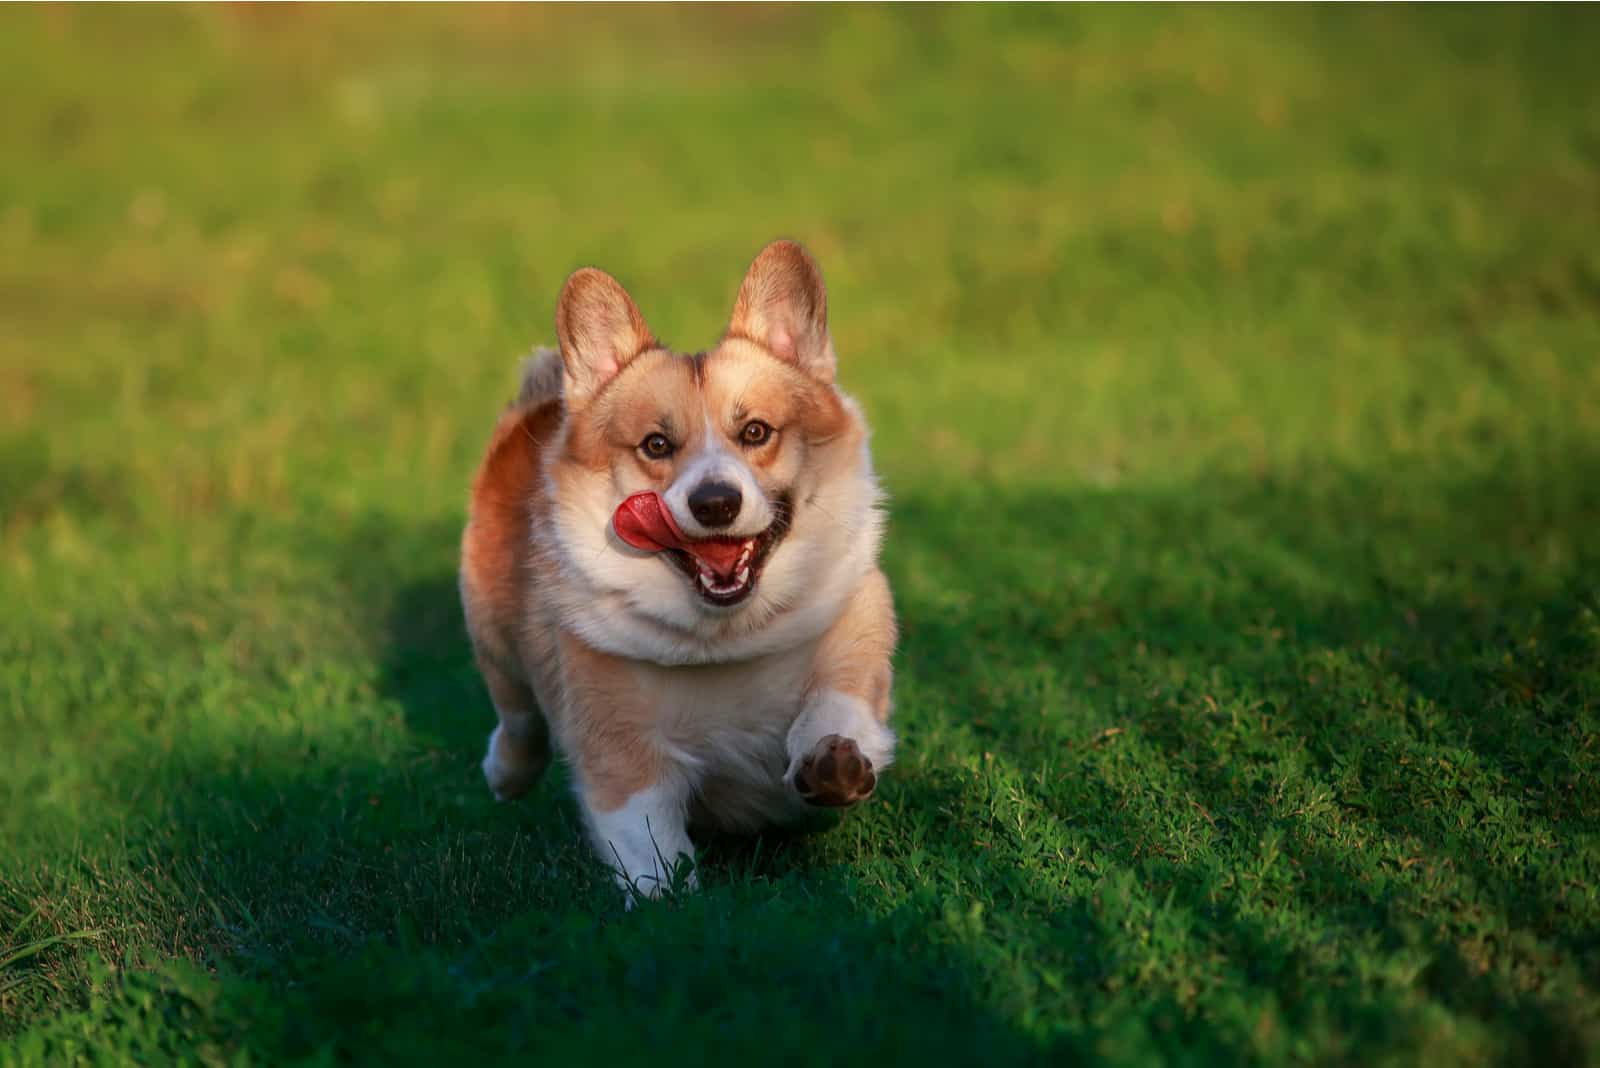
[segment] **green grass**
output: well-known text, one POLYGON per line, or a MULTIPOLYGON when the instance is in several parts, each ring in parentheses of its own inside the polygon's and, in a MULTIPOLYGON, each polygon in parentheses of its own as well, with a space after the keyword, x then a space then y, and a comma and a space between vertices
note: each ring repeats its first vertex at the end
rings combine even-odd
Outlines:
POLYGON ((1568 1064, 1600 1061, 1600 101, 1593 11, 1539 9, 113 10, 64 8, 0 14, 0 1061, 332 1063, 488 1059, 818 1064, 1099 1058, 1112 1063, 1568 1064), (474 766, 493 716, 471 665, 452 582, 467 480, 525 347, 550 339, 554 298, 567 271, 597 261, 625 280, 662 336, 686 348, 713 340, 754 251, 780 234, 805 240, 826 269, 844 383, 865 403, 893 506, 886 560, 904 622, 897 695, 902 758, 872 803, 825 832, 708 844, 701 893, 623 915, 585 847, 559 774, 521 805, 493 805, 474 766))

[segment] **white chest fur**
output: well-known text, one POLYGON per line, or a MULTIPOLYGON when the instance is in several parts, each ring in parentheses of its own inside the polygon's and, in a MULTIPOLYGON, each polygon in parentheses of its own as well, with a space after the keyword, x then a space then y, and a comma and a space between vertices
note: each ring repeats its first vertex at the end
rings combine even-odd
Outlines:
POLYGON ((736 663, 672 666, 637 664, 634 669, 653 700, 654 739, 693 795, 696 821, 730 830, 745 830, 798 817, 805 809, 783 779, 788 762, 785 741, 804 704, 817 643, 808 642, 796 648, 736 663))

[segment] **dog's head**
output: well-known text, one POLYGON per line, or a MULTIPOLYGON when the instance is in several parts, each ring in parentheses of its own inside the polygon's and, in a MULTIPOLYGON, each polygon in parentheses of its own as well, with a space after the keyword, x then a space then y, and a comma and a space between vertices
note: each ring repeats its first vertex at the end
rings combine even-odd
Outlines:
POLYGON ((844 570, 851 585, 875 556, 879 531, 876 484, 865 447, 866 430, 857 407, 835 387, 836 356, 827 325, 825 288, 817 265, 799 245, 785 240, 764 248, 743 280, 726 333, 713 349, 697 355, 676 354, 656 340, 634 302, 615 278, 585 267, 569 279, 558 302, 557 330, 564 369, 565 435, 549 471, 559 545, 594 593, 622 600, 630 613, 679 634, 705 640, 750 633, 830 590, 830 578, 844 570), (653 522, 658 550, 636 548, 649 540, 623 525, 653 522), (623 505, 643 501, 643 520, 623 505))

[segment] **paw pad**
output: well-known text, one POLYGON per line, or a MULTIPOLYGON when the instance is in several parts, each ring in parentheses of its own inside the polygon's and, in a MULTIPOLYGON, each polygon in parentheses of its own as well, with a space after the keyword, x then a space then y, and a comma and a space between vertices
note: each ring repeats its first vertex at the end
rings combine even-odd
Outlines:
POLYGON ((828 735, 821 739, 796 770, 793 781, 796 790, 806 802, 823 807, 843 807, 855 804, 871 795, 876 786, 876 776, 871 761, 862 753, 854 740, 837 735, 828 735))

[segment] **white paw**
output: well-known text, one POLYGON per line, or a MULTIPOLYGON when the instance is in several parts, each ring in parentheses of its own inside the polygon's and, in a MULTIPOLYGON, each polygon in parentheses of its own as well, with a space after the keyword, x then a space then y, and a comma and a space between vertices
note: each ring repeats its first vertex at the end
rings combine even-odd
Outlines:
POLYGON ((619 872, 613 872, 616 884, 623 893, 625 911, 631 911, 639 901, 655 901, 685 893, 696 892, 699 887, 698 877, 692 866, 693 862, 686 856, 680 855, 678 859, 679 867, 668 875, 646 874, 630 880, 619 872))
POLYGON ((543 773, 546 761, 535 760, 517 751, 518 747, 502 734, 503 728, 497 727, 491 735, 487 751, 481 765, 488 787, 497 801, 506 802, 521 798, 531 790, 543 773))

